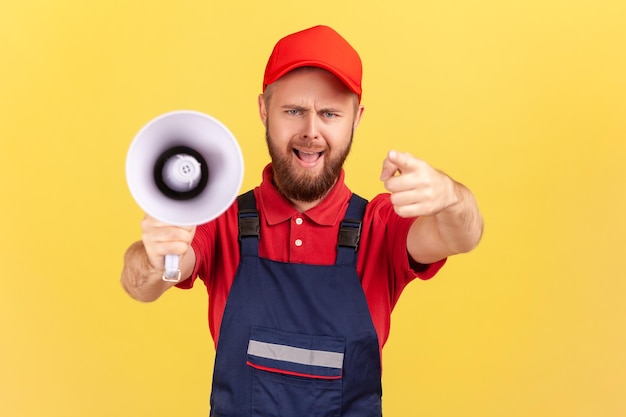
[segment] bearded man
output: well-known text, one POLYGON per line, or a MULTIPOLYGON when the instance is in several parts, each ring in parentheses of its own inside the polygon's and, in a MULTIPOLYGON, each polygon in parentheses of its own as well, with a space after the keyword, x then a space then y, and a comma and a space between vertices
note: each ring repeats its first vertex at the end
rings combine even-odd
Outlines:
POLYGON ((171 226, 146 215, 142 223, 143 237, 126 251, 122 282, 128 293, 137 300, 153 301, 173 286, 190 289, 198 279, 209 289, 209 326, 216 348, 210 416, 381 416, 381 351, 389 335, 391 312, 405 286, 416 278, 431 279, 451 255, 471 251, 482 237, 483 221, 472 193, 463 185, 408 153, 391 150, 383 158, 380 178, 388 192, 375 197, 369 202, 352 193, 345 184, 343 166, 363 113, 361 82, 362 70, 360 56, 344 38, 328 26, 317 26, 285 36, 275 45, 264 73, 263 92, 258 98, 259 116, 265 128, 271 163, 264 168, 262 184, 241 196, 226 212, 213 221, 196 227, 171 226), (173 283, 162 279, 165 254, 180 254, 181 282, 173 283))

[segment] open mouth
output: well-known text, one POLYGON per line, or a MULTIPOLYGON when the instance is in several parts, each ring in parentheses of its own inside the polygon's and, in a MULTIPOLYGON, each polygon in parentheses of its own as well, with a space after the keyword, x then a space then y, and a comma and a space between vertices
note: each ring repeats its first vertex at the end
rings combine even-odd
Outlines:
POLYGON ((314 163, 318 161, 322 156, 324 153, 324 151, 317 152, 313 152, 300 150, 294 148, 294 150, 293 151, 297 158, 302 161, 306 163, 314 163))

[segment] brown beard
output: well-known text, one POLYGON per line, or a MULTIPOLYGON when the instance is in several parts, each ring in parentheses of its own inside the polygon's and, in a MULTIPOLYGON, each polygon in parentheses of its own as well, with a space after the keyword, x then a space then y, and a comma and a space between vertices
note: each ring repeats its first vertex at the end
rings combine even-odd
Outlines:
POLYGON ((354 131, 352 130, 349 143, 347 147, 337 155, 333 156, 326 149, 324 157, 327 158, 324 165, 323 170, 319 175, 313 176, 306 173, 299 174, 293 171, 291 167, 291 155, 285 156, 273 144, 269 132, 269 118, 266 124, 266 140, 271 158, 274 177, 274 184, 282 195, 290 200, 305 202, 314 202, 324 197, 334 185, 339 177, 344 163, 350 151, 354 131))

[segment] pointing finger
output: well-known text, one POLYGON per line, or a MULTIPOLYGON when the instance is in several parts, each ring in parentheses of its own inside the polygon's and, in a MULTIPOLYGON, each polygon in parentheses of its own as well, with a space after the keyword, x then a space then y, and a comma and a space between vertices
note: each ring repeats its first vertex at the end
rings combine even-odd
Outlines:
POLYGON ((390 157, 391 153, 395 154, 395 151, 390 151, 387 157, 384 159, 383 164, 382 171, 380 176, 380 180, 385 181, 393 176, 400 168, 394 163, 390 157))
POLYGON ((418 160, 410 154, 405 152, 398 152, 393 150, 388 153, 388 158, 392 164, 394 164, 401 173, 405 173, 415 171, 418 166, 418 160))

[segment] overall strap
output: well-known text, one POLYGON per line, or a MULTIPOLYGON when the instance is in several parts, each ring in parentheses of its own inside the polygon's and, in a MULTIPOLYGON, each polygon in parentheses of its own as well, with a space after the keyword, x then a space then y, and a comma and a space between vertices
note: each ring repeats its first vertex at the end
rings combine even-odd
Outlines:
MULTIPOLYGON (((352 264, 356 265, 357 254, 362 225, 362 221, 368 201, 354 193, 351 197, 346 214, 340 225, 338 240, 336 264, 352 264)), ((241 255, 258 256, 258 244, 260 236, 259 216, 256 207, 256 202, 253 190, 251 190, 238 197, 239 219, 239 239, 241 243, 241 255)))
POLYGON ((338 240, 336 265, 352 264, 356 266, 357 254, 362 226, 362 222, 368 201, 353 193, 345 216, 340 225, 338 240))
POLYGON ((258 256, 258 243, 260 236, 259 216, 256 207, 256 201, 253 190, 251 190, 238 197, 239 223, 239 239, 241 243, 241 255, 258 256))

